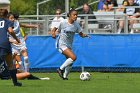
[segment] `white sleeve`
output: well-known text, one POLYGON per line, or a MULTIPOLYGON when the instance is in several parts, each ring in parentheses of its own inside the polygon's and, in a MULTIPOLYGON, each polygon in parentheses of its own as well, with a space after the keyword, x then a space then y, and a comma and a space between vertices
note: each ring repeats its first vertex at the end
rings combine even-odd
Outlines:
POLYGON ((14 31, 17 30, 20 25, 18 21, 15 21, 14 24, 14 30, 13 28, 14 31))

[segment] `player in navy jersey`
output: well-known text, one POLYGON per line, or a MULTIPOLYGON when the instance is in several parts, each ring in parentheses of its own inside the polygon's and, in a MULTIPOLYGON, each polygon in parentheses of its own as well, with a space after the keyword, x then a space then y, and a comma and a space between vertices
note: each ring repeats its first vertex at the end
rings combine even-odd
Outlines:
POLYGON ((82 37, 88 37, 88 35, 82 33, 82 29, 83 30, 77 22, 76 21, 78 12, 77 14, 77 11, 75 9, 71 9, 68 14, 68 19, 64 20, 61 22, 60 23, 58 26, 59 27, 54 27, 52 31, 52 37, 55 38, 56 38, 55 30, 56 32, 57 28, 60 33, 56 41, 56 47, 58 50, 60 52, 67 58, 65 62, 61 65, 59 69, 57 69, 57 71, 60 77, 64 80, 68 80, 68 75, 70 71, 70 67, 71 68, 73 63, 76 59, 76 55, 73 53, 72 48, 72 44, 75 32, 76 33, 80 33, 78 34, 82 37), (64 71, 65 69, 65 73, 64 71))
POLYGON ((8 12, 6 9, 0 9, 0 64, 1 62, 0 67, 0 72, 3 72, 6 68, 5 66, 4 68, 3 62, 7 61, 6 62, 9 69, 9 72, 13 82, 14 86, 22 86, 22 84, 18 82, 17 81, 16 75, 17 69, 16 71, 15 67, 13 63, 13 59, 12 56, 10 43, 9 41, 7 32, 12 36, 13 36, 18 43, 20 43, 20 42, 17 38, 12 28, 13 26, 13 25, 10 21, 6 19, 8 12))

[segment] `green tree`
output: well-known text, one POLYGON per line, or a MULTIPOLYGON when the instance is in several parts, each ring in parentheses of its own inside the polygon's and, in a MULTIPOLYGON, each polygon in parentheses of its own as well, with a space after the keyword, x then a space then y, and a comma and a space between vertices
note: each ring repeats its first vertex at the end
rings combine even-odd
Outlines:
POLYGON ((14 12, 18 12, 18 13, 23 15, 24 13, 24 15, 29 14, 35 14, 36 10, 35 12, 36 6, 35 7, 36 3, 36 0, 10 0, 11 2, 11 11, 14 12))
MULTIPOLYGON (((10 0, 11 2, 11 11, 14 12, 19 12, 20 14, 25 15, 30 14, 28 15, 34 14, 35 16, 36 12, 36 5, 39 1, 40 2, 45 0, 10 0)), ((55 14, 55 10, 58 8, 62 9, 62 12, 65 12, 65 0, 50 0, 49 2, 42 4, 39 6, 39 14, 44 15, 49 14, 53 15, 51 14, 55 14)), ((95 0, 69 0, 69 5, 70 3, 69 7, 76 8, 83 5, 85 3, 90 3, 94 1, 97 1, 95 0)), ((97 4, 93 5, 90 7, 94 10, 98 9, 97 8, 97 4)))

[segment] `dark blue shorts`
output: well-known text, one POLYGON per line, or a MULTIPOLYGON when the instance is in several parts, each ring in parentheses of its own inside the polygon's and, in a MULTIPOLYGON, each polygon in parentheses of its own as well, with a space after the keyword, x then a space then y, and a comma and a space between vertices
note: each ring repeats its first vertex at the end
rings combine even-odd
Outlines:
POLYGON ((0 47, 0 56, 4 56, 10 53, 12 53, 11 50, 10 50, 3 48, 0 47))

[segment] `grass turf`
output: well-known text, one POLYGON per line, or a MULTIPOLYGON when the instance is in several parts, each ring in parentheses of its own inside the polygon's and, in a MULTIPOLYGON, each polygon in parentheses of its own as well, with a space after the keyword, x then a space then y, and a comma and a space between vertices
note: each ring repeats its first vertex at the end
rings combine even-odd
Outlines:
POLYGON ((92 77, 90 81, 81 81, 79 78, 80 73, 70 73, 69 79, 68 81, 64 81, 60 79, 58 75, 55 73, 32 73, 36 76, 41 77, 50 77, 50 80, 21 80, 20 82, 24 83, 22 87, 14 87, 11 82, 10 80, 0 80, 0 93, 139 93, 140 91, 140 74, 138 73, 93 73, 89 72, 92 74, 92 77))

